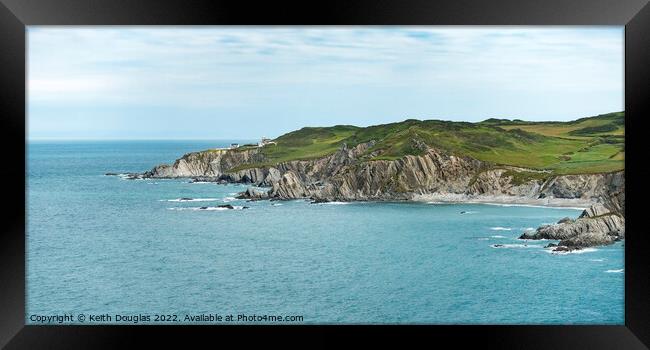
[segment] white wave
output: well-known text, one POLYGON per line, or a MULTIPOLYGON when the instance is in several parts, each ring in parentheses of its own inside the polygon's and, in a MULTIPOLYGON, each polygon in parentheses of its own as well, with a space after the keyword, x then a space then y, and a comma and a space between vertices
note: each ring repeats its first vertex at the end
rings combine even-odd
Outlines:
POLYGON ((500 235, 493 235, 489 237, 493 238, 507 238, 507 237, 500 235))
POLYGON ((334 205, 346 205, 351 204, 351 202, 347 202, 333 201, 334 202, 329 202, 319 203, 317 204, 334 205))
POLYGON ((485 241, 485 240, 489 240, 489 238, 483 237, 482 238, 478 238, 478 240, 485 241))
POLYGON ((159 201, 172 202, 204 202, 217 201, 220 199, 214 198, 178 198, 174 199, 161 200, 159 201))
POLYGON ((525 230, 523 231, 533 231, 536 229, 532 227, 528 227, 523 229, 525 230))
POLYGON ((144 178, 140 177, 133 177, 133 175, 131 174, 121 173, 114 176, 116 176, 122 180, 145 180, 144 178))
POLYGON ((228 202, 236 200, 238 200, 234 197, 227 197, 223 198, 223 200, 224 202, 228 202))
POLYGON ((147 184, 153 185, 157 185, 159 183, 155 182, 147 182, 147 184))
POLYGON ((539 248, 543 247, 540 245, 530 244, 495 244, 490 246, 490 247, 495 248, 539 248))
POLYGON ((614 270, 607 270, 604 272, 609 273, 623 273, 624 271, 624 269, 616 269, 614 270))
POLYGON ((550 249, 545 249, 546 252, 553 254, 559 255, 576 254, 581 254, 593 252, 598 251, 597 249, 593 248, 586 248, 577 250, 567 251, 555 251, 551 250, 554 248, 548 248, 550 249))
POLYGON ((274 203, 270 205, 274 206, 280 206, 284 204, 281 203, 274 203))
POLYGON ((490 203, 486 202, 484 203, 479 203, 482 204, 506 207, 531 207, 535 208, 558 209, 581 210, 587 209, 584 207, 573 207, 563 206, 541 205, 528 204, 508 203, 490 203))
POLYGON ((511 228, 501 227, 492 227, 489 229, 497 231, 509 231, 513 230, 511 228))
POLYGON ((169 210, 181 210, 202 211, 214 211, 235 210, 242 210, 244 206, 233 206, 233 209, 231 209, 223 207, 176 207, 166 208, 169 210))
POLYGON ((589 261, 596 262, 602 262, 606 259, 589 259, 589 261))

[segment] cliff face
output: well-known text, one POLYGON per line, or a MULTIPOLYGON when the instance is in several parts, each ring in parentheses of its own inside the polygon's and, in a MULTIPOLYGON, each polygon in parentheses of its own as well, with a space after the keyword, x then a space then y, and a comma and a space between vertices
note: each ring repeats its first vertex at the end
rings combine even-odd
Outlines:
POLYGON ((308 198, 318 201, 393 200, 410 200, 418 196, 435 195, 448 195, 463 199, 482 198, 514 198, 535 200, 562 199, 580 200, 594 204, 577 219, 565 218, 556 224, 542 226, 535 231, 523 233, 521 239, 551 239, 560 241, 554 250, 572 250, 594 245, 610 244, 625 237, 625 184, 623 171, 613 173, 553 176, 537 170, 508 167, 499 167, 472 158, 453 155, 434 148, 427 148, 423 155, 417 156, 410 155, 396 160, 363 160, 363 156, 375 143, 371 141, 352 148, 343 147, 333 154, 318 159, 288 161, 272 166, 254 166, 265 162, 265 158, 260 149, 234 150, 213 150, 186 154, 171 165, 160 165, 138 176, 156 178, 198 178, 202 180, 247 183, 271 188, 265 193, 250 189, 239 194, 239 198, 255 200, 266 199, 293 199, 308 198))
POLYGON ((492 165, 472 158, 453 155, 434 148, 428 148, 424 154, 419 156, 410 155, 396 160, 361 160, 360 156, 375 144, 371 141, 352 148, 344 147, 332 154, 318 159, 289 161, 272 166, 251 167, 255 164, 264 163, 264 156, 259 149, 239 150, 213 150, 186 154, 172 165, 159 165, 142 176, 156 178, 199 177, 204 180, 248 183, 272 188, 266 193, 269 198, 284 199, 310 198, 318 200, 408 200, 417 195, 436 194, 451 194, 475 197, 488 196, 508 196, 534 199, 545 198, 580 199, 592 202, 601 202, 611 211, 624 215, 624 172, 596 174, 554 176, 515 180, 513 174, 520 173, 541 173, 540 171, 510 167, 497 168, 492 165))

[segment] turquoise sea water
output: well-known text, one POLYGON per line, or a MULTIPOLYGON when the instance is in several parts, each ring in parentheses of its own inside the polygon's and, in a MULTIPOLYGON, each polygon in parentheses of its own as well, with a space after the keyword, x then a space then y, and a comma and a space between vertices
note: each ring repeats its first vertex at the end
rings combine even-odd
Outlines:
POLYGON ((126 180, 113 176, 103 176, 107 172, 142 172, 159 163, 169 163, 187 152, 228 145, 231 141, 145 141, 85 142, 31 142, 28 146, 27 193, 27 324, 34 324, 29 315, 86 314, 139 315, 171 314, 180 315, 214 314, 301 315, 305 323, 542 324, 622 324, 624 320, 624 243, 557 256, 542 248, 551 241, 524 241, 516 239, 525 229, 579 215, 580 210, 514 206, 408 203, 344 203, 310 204, 306 201, 246 202, 232 198, 247 186, 189 183, 185 180, 126 180), (243 210, 196 210, 228 203, 251 208, 243 210), (203 201, 178 202, 184 196, 203 201))

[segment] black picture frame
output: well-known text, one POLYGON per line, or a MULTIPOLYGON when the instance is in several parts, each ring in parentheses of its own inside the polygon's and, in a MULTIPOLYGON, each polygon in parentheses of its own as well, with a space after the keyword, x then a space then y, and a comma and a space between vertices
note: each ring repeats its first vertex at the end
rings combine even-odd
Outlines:
POLYGON ((0 345, 8 349, 73 348, 106 348, 148 346, 152 338, 167 344, 182 344, 199 336, 210 338, 211 345, 221 345, 225 338, 244 344, 252 340, 294 342, 307 346, 340 340, 340 335, 359 337, 381 342, 409 340, 416 336, 433 345, 445 343, 457 346, 470 345, 508 349, 643 349, 650 346, 650 273, 648 261, 650 240, 643 225, 644 203, 648 190, 644 184, 645 134, 650 116, 646 103, 650 84, 650 8, 647 0, 563 0, 435 1, 332 1, 292 3, 270 2, 255 4, 231 1, 79 0, 0 0, 0 118, 2 122, 5 170, 0 171, 2 182, 11 194, 6 198, 0 248, 0 345), (625 273, 625 326, 527 326, 523 325, 489 326, 187 326, 42 326, 25 325, 25 205, 26 197, 25 179, 18 169, 21 164, 25 170, 26 113, 25 69, 26 65, 26 25, 187 25, 191 24, 352 25, 625 25, 626 182, 627 186, 625 273), (296 332, 311 336, 309 340, 296 340, 296 332))

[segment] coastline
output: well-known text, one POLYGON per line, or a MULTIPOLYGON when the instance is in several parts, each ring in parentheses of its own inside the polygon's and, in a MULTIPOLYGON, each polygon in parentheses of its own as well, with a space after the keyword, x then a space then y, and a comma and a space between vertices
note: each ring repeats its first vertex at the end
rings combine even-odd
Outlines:
POLYGON ((462 204, 466 203, 473 204, 481 204, 505 206, 517 206, 546 207, 584 210, 597 203, 593 201, 580 198, 544 198, 540 199, 521 196, 475 195, 444 193, 437 193, 435 194, 417 194, 412 197, 412 201, 418 202, 437 203, 462 204))

